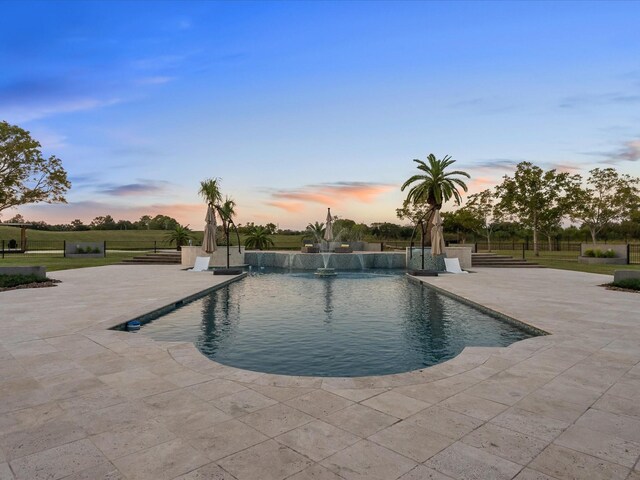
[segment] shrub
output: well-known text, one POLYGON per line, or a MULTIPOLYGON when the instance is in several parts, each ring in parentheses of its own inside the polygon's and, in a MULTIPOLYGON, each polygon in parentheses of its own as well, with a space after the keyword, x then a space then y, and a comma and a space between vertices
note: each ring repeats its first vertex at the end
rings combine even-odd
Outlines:
POLYGON ((588 257, 605 258, 615 258, 616 256, 615 252, 611 249, 609 249, 603 252, 602 250, 598 249, 592 250, 594 249, 589 249, 584 252, 584 256, 588 257))
POLYGON ((94 247, 92 251, 92 253, 96 254, 100 254, 101 252, 100 248, 98 247, 94 247))
POLYGON ((83 247, 77 246, 76 251, 77 254, 84 254, 85 252, 84 248, 83 247))
POLYGON ((9 288, 25 284, 46 282, 50 280, 44 278, 33 275, 21 275, 17 274, 15 275, 0 275, 0 288, 9 288))
POLYGON ((617 281, 612 284, 616 287, 634 290, 640 290, 640 279, 633 278, 630 278, 621 280, 617 281))

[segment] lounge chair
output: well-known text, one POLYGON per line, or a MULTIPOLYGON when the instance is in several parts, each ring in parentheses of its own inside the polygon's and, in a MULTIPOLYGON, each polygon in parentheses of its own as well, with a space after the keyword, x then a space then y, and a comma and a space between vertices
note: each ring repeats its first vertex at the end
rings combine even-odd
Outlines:
POLYGON ((209 267, 210 260, 210 256, 203 257, 197 256, 195 262, 194 266, 191 270, 190 268, 189 271, 207 271, 209 267))
POLYGON ((468 272, 461 269, 459 261, 459 258, 455 257, 456 258, 444 258, 446 272, 457 274, 467 274, 468 272))

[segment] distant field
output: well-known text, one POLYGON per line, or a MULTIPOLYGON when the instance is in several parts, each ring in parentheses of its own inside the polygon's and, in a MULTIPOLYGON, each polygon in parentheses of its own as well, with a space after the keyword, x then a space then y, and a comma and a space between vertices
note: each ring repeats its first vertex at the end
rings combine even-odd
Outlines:
MULTIPOLYGON (((101 242, 106 241, 108 248, 145 247, 153 247, 155 241, 158 248, 172 248, 167 242, 168 232, 163 230, 102 230, 58 232, 35 230, 27 229, 27 239, 34 247, 39 249, 48 248, 47 242, 51 242, 51 248, 59 248, 63 241, 72 242, 101 242)), ((271 235, 275 248, 292 249, 297 249, 302 245, 303 235, 271 235)), ((0 243, 3 239, 6 243, 12 239, 20 241, 20 229, 15 227, 0 226, 0 243)), ((202 244, 203 231, 194 231, 194 244, 202 244)), ((237 239, 234 233, 230 239, 232 245, 237 243, 237 239)), ((244 236, 240 235, 241 243, 244 243, 244 236)))

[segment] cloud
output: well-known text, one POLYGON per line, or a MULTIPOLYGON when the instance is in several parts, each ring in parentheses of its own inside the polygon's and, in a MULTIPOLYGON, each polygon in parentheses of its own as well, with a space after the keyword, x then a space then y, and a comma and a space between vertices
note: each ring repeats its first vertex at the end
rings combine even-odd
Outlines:
POLYGON ((617 150, 616 151, 602 154, 606 157, 605 163, 614 164, 618 163, 622 161, 628 161, 633 162, 640 161, 640 139, 625 142, 622 147, 617 150))
POLYGON ((53 100, 42 103, 38 105, 30 105, 26 104, 6 107, 3 113, 5 117, 11 119, 12 122, 21 123, 39 119, 62 113, 70 113, 97 109, 114 105, 121 102, 120 98, 102 99, 86 97, 61 100, 53 100))
POLYGON ((166 192, 170 183, 165 181, 155 181, 140 179, 139 183, 135 183, 122 185, 108 185, 96 191, 99 193, 118 197, 127 196, 141 196, 154 195, 166 192))
POLYGON ((480 160, 468 166, 462 168, 479 168, 491 170, 507 170, 511 171, 515 169, 515 166, 524 160, 500 158, 495 159, 490 159, 480 160))
POLYGON ((143 215, 167 215, 176 219, 182 224, 190 224, 198 228, 201 223, 204 227, 204 219, 206 212, 206 206, 201 203, 181 203, 163 204, 157 203, 145 205, 126 206, 94 201, 79 201, 66 204, 39 204, 20 207, 16 210, 29 220, 45 219, 48 223, 68 223, 77 217, 87 224, 95 217, 108 214, 113 216, 117 220, 123 219, 133 221, 137 220, 143 215))
POLYGON ((304 210, 305 206, 299 202, 277 201, 266 202, 266 205, 272 206, 286 211, 290 213, 298 213, 304 210))
MULTIPOLYGON (((289 190, 281 190, 270 193, 276 201, 284 201, 307 202, 318 203, 330 206, 350 201, 355 201, 365 203, 371 203, 380 195, 396 187, 392 185, 367 182, 336 182, 331 183, 308 185, 299 189, 289 190)), ((277 207, 283 208, 281 204, 277 207)))
POLYGON ((634 94, 628 94, 617 92, 611 92, 613 93, 595 94, 585 94, 566 97, 560 101, 559 107, 565 109, 584 108, 582 107, 596 106, 606 104, 623 104, 623 105, 640 103, 640 95, 634 94))
POLYGON ((140 85, 157 85, 169 83, 175 79, 175 77, 169 76, 158 75, 156 76, 152 76, 139 78, 136 83, 140 85))
POLYGON ((604 158, 600 163, 614 165, 624 161, 635 162, 640 160, 640 139, 634 139, 622 143, 620 147, 614 150, 608 151, 599 151, 581 152, 586 155, 604 158))
POLYGON ((479 113, 486 114, 492 114, 509 112, 517 109, 518 105, 505 103, 503 98, 495 96, 496 97, 477 97, 459 100, 449 104, 447 108, 473 110, 479 113))

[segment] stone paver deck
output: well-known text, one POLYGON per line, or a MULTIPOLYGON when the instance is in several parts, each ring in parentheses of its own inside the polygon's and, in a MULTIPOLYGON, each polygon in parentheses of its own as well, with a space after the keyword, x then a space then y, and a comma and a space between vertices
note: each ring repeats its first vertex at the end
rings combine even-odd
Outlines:
POLYGON ((358 378, 324 378, 280 376, 246 371, 217 364, 202 356, 192 344, 157 342, 140 335, 109 331, 109 327, 212 286, 223 279, 206 273, 186 273, 173 266, 111 266, 53 273, 64 282, 55 288, 0 292, 0 479, 91 479, 345 480, 488 479, 640 479, 640 295, 606 290, 597 286, 611 277, 558 270, 480 269, 475 274, 422 279, 429 283, 552 333, 500 348, 467 348, 453 360, 424 370, 389 376, 358 378))

